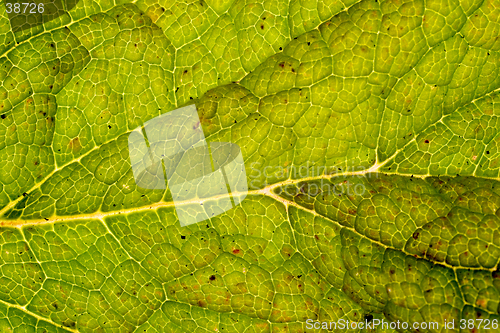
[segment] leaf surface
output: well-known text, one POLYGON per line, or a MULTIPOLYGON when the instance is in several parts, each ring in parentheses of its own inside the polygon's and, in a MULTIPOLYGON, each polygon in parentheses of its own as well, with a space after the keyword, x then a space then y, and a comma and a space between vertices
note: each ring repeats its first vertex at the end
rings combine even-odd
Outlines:
POLYGON ((500 148, 500 6, 496 0, 369 1, 243 0, 97 2, 85 0, 54 20, 27 30, 11 32, 5 6, 0 6, 0 292, 0 332, 302 332, 312 329, 306 321, 407 322, 411 328, 370 328, 372 332, 417 332, 414 323, 438 322, 439 328, 421 328, 418 332, 444 332, 443 321, 455 321, 455 332, 491 332, 468 325, 470 319, 500 320, 500 148), (131 131, 153 118, 194 102, 198 110, 200 125, 208 142, 232 142, 239 146, 244 159, 249 190, 241 205, 202 222, 181 228, 175 206, 171 190, 137 187, 129 158, 128 137, 131 131))

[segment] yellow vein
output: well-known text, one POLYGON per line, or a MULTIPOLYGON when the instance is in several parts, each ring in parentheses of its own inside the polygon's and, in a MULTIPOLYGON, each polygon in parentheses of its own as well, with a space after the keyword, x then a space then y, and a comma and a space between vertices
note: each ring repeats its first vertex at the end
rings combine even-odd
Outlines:
POLYGON ((79 332, 78 330, 69 328, 56 323, 47 318, 38 315, 26 309, 26 307, 15 304, 10 303, 0 299, 0 303, 3 304, 8 307, 17 309, 35 318, 39 321, 41 321, 49 323, 59 328, 72 332, 79 332))
POLYGON ((296 184, 302 182, 324 179, 329 179, 336 177, 362 175, 375 172, 373 167, 367 170, 329 174, 308 177, 297 179, 289 179, 269 185, 261 189, 244 192, 238 192, 234 191, 230 193, 223 194, 203 199, 194 199, 182 201, 161 202, 153 203, 138 207, 106 212, 100 211, 88 214, 79 214, 64 216, 54 216, 46 218, 32 219, 6 219, 0 220, 0 226, 16 226, 31 225, 80 220, 98 219, 102 220, 107 217, 117 215, 135 213, 164 208, 195 204, 201 204, 205 202, 225 198, 230 196, 249 195, 266 195, 271 196, 272 191, 278 187, 296 184))

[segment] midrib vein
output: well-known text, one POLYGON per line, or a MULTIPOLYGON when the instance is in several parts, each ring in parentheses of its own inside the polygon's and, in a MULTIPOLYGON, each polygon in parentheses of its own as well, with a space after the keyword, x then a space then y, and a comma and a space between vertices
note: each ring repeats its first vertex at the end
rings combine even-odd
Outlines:
MULTIPOLYGON (((54 216, 46 218, 32 219, 0 219, 0 226, 9 226, 20 227, 26 225, 33 225, 81 220, 98 219, 102 221, 106 217, 118 215, 143 212, 149 210, 155 210, 160 208, 164 208, 204 203, 205 202, 244 194, 249 195, 265 195, 271 197, 275 200, 281 202, 286 205, 293 204, 293 202, 274 194, 273 190, 280 187, 310 181, 325 179, 331 179, 335 177, 356 176, 379 172, 379 169, 392 159, 393 155, 391 158, 387 159, 380 163, 376 163, 368 169, 359 171, 342 172, 294 179, 289 178, 280 182, 274 183, 260 189, 243 192, 233 192, 204 199, 191 200, 181 201, 159 202, 137 207, 106 212, 101 211, 97 211, 93 213, 69 215, 65 216, 54 216)), ((8 210, 14 207, 14 203, 18 202, 19 199, 14 201, 9 205, 0 210, 0 215, 4 215, 8 210)), ((437 175, 425 174, 410 174, 415 178, 419 178, 423 179, 437 175)), ((383 174, 392 175, 411 176, 401 173, 384 171, 383 174)), ((499 180, 496 177, 490 179, 499 180)), ((300 205, 301 209, 306 209, 300 205)), ((480 177, 484 179, 489 177, 480 177)))
POLYGON ((65 222, 78 220, 103 219, 110 216, 142 212, 149 210, 155 210, 160 208, 164 208, 204 203, 204 202, 226 198, 230 196, 247 195, 263 195, 270 196, 284 204, 288 204, 289 201, 272 193, 273 190, 279 187, 298 183, 322 179, 329 179, 336 177, 362 175, 375 172, 375 166, 377 169, 380 165, 376 165, 370 169, 353 172, 347 172, 307 177, 298 179, 289 179, 269 185, 261 189, 244 192, 234 192, 202 199, 171 202, 159 202, 139 207, 106 212, 99 211, 88 214, 82 214, 63 216, 55 216, 46 218, 25 220, 21 219, 15 219, 11 220, 5 219, 0 220, 0 226, 13 226, 20 227, 26 225, 33 225, 60 222, 65 222))
MULTIPOLYGON (((283 181, 274 183, 260 189, 243 192, 233 192, 202 199, 179 201, 159 202, 137 207, 106 212, 98 211, 93 213, 69 215, 65 216, 54 216, 46 218, 32 219, 0 219, 0 226, 6 226, 21 227, 25 225, 35 225, 59 222, 67 222, 72 221, 98 219, 102 221, 107 217, 126 214, 143 212, 149 210, 187 205, 192 204, 200 204, 209 201, 241 195, 263 195, 271 197, 275 200, 287 205, 294 205, 294 203, 273 193, 273 190, 280 187, 310 181, 325 179, 329 180, 336 177, 357 176, 373 173, 378 173, 380 168, 384 166, 391 159, 387 159, 381 163, 374 164, 371 168, 364 170, 329 174, 293 179, 289 178, 283 181)), ((429 174, 411 174, 412 177, 424 179, 428 177, 437 176, 429 174)), ((383 174, 388 175, 393 175, 410 176, 410 174, 404 174, 396 172, 388 172, 384 171, 383 174)), ((0 211, 1 216, 6 213, 8 207, 13 208, 9 205, 0 211)), ((297 206, 300 208, 306 210, 303 206, 297 206)), ((500 180, 492 177, 493 180, 500 180)), ((484 179, 489 177, 480 177, 484 179)))

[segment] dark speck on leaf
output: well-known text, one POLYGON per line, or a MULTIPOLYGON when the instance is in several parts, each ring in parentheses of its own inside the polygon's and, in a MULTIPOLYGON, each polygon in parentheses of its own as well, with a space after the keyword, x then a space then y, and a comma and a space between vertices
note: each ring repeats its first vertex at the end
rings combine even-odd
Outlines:
POLYGON ((215 276, 213 275, 212 275, 208 278, 212 281, 215 280, 215 276))
POLYGON ((181 239, 186 239, 186 236, 181 235, 181 239))
POLYGON ((307 42, 307 44, 309 47, 311 43, 309 42, 307 42))
POLYGON ((5 113, 4 115, 3 113, 0 117, 1 119, 5 119, 6 117, 5 113))
POLYGON ((425 140, 425 143, 429 143, 429 140, 425 140))
POLYGON ((373 315, 371 314, 365 314, 364 318, 367 322, 371 322, 373 319, 373 315))

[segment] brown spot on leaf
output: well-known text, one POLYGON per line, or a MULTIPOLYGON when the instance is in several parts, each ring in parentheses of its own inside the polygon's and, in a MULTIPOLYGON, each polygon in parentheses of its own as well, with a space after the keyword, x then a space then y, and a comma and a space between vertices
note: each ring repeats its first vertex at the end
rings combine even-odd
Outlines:
POLYGON ((81 147, 81 143, 78 137, 74 137, 68 144, 68 146, 69 150, 75 153, 81 150, 82 146, 81 147))

